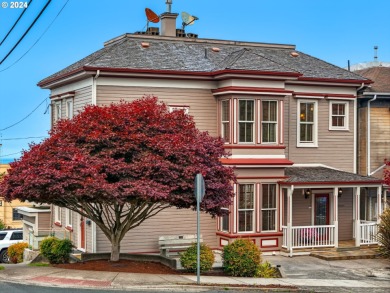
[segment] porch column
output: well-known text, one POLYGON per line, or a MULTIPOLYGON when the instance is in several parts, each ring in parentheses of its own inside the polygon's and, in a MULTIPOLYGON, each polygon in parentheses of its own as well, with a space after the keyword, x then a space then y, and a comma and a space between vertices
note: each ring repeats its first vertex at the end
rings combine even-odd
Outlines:
POLYGON ((334 236, 334 242, 336 249, 338 246, 338 189, 340 188, 336 187, 335 186, 333 193, 334 198, 333 203, 334 207, 333 208, 333 214, 334 216, 333 223, 335 227, 334 236))
POLYGON ((355 202, 355 218, 356 216, 355 223, 355 245, 356 247, 360 247, 360 187, 356 187, 356 191, 355 196, 356 197, 355 202))
POLYGON ((377 222, 379 225, 380 221, 380 217, 382 209, 382 200, 381 202, 382 195, 381 197, 382 193, 382 186, 379 186, 377 190, 377 210, 378 208, 377 213, 377 222))
POLYGON ((292 256, 293 251, 292 244, 292 195, 294 190, 294 186, 292 185, 287 191, 287 248, 291 258, 292 256))

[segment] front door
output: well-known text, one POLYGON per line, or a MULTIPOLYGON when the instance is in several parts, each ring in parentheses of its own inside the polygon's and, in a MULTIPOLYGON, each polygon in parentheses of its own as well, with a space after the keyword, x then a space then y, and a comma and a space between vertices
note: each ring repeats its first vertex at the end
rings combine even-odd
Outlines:
POLYGON ((329 225, 329 194, 317 194, 315 197, 315 207, 314 224, 317 225, 329 225))
POLYGON ((84 217, 80 217, 80 224, 79 241, 79 249, 83 251, 85 251, 85 219, 84 217))

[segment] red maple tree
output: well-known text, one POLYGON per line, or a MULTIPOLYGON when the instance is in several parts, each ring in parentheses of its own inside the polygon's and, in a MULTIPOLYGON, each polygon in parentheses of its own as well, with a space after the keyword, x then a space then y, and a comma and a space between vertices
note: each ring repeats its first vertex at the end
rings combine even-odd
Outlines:
POLYGON ((120 243, 127 232, 162 210, 172 206, 196 209, 196 200, 194 194, 194 176, 200 172, 205 176, 206 193, 200 209, 214 216, 222 214, 221 207, 229 206, 233 193, 231 183, 236 179, 232 169, 222 166, 219 159, 226 155, 223 146, 223 141, 197 129, 191 116, 187 115, 182 111, 169 112, 166 105, 159 102, 156 97, 145 97, 130 103, 122 102, 103 107, 88 106, 71 120, 61 120, 51 130, 50 137, 39 144, 32 144, 29 151, 24 151, 21 159, 11 164, 11 168, 0 185, 0 193, 9 201, 15 199, 26 200, 39 203, 47 203, 70 209, 95 222, 112 244, 111 261, 119 261, 120 243))

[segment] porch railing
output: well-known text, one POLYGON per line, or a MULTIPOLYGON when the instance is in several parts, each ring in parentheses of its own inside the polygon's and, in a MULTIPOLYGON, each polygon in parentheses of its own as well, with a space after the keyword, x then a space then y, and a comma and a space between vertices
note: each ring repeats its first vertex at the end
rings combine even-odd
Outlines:
POLYGON ((295 226, 291 227, 291 243, 289 247, 288 242, 288 231, 287 226, 282 226, 283 236, 283 241, 282 246, 286 248, 290 247, 293 248, 301 248, 324 247, 328 247, 335 246, 335 225, 321 225, 319 226, 295 226))
POLYGON ((361 221, 360 224, 360 245, 377 244, 377 239, 378 226, 377 222, 371 221, 361 221))

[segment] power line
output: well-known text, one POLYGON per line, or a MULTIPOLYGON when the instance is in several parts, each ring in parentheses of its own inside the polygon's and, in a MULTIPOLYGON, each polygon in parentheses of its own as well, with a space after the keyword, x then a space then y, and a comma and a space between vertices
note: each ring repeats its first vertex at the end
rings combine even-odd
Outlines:
POLYGON ((38 136, 36 137, 31 137, 15 138, 0 138, 0 141, 2 141, 5 140, 3 141, 17 140, 35 139, 43 138, 47 138, 49 136, 38 136))
POLYGON ((12 127, 17 125, 25 120, 30 116, 45 102, 47 98, 45 98, 41 103, 26 116, 22 119, 15 123, 5 128, 1 129, 0 128, 0 132, 8 129, 12 127))
POLYGON ((22 151, 20 151, 18 152, 12 153, 4 155, 1 155, 0 157, 5 157, 18 154, 22 153, 22 151))
POLYGON ((26 54, 30 52, 30 51, 41 39, 49 29, 61 13, 69 1, 69 0, 66 1, 66 2, 56 16, 46 29, 36 41, 22 56, 13 63, 7 67, 2 70, 0 70, 0 72, 2 72, 10 68, 20 61, 26 54))
POLYGON ((3 63, 14 50, 24 38, 40 17, 46 9, 52 0, 48 0, 48 1, 44 7, 42 9, 38 15, 34 20, 33 22, 22 36, 14 46, 4 58, 0 61, 0 65, 3 63))
POLYGON ((33 0, 30 0, 28 4, 27 3, 27 8, 22 10, 21 14, 20 15, 14 24, 3 39, 0 43, 0 47, 15 27, 27 9, 29 8, 32 1, 33 0))

